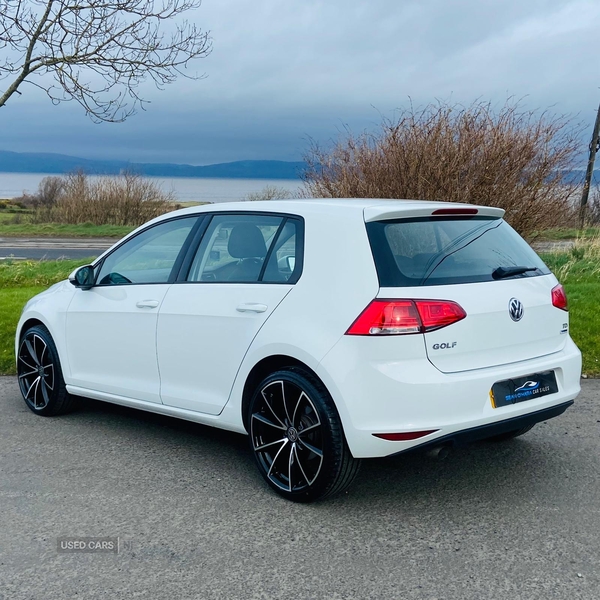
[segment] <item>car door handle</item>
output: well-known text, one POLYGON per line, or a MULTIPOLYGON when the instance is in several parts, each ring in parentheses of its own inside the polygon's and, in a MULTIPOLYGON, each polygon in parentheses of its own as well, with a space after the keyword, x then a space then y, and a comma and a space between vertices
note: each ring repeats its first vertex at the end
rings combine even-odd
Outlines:
POLYGON ((157 308, 159 305, 159 301, 155 300, 144 300, 136 302, 136 305, 138 308, 147 309, 157 308))
POLYGON ((256 303, 244 303, 237 306, 236 310, 239 312, 250 312, 261 313, 265 312, 268 308, 268 306, 264 304, 256 303))

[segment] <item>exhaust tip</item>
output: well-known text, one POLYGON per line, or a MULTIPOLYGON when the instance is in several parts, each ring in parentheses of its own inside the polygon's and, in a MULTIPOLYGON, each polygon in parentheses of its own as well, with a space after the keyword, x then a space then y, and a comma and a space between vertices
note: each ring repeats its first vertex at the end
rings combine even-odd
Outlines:
POLYGON ((450 452, 450 447, 446 445, 442 445, 444 446, 439 446, 432 448, 425 452, 426 455, 432 459, 443 460, 449 456, 450 452))

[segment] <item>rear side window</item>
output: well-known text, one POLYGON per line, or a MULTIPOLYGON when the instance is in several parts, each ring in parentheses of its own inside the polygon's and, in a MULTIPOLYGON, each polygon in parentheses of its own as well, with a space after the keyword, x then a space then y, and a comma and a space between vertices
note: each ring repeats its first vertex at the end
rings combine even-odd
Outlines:
POLYGON ((509 276, 512 277, 528 277, 550 274, 549 269, 523 239, 503 219, 480 217, 453 217, 445 218, 420 218, 382 221, 367 223, 367 230, 381 287, 394 287, 426 286, 495 281, 499 268, 506 269, 517 267, 525 267, 533 270, 509 276))
POLYGON ((194 260, 187 281, 198 282, 257 282, 262 271, 263 265, 276 234, 283 220, 282 217, 266 215, 216 215, 212 219, 194 260))
POLYGON ((302 228, 300 219, 280 215, 262 214, 222 214, 213 216, 199 246, 186 279, 189 282, 222 283, 294 283, 298 280, 302 267, 302 228))

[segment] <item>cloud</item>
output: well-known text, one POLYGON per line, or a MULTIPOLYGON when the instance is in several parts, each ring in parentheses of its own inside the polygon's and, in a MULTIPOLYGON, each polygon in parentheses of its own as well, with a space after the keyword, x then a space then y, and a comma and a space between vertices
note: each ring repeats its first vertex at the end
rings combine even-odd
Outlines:
POLYGON ((415 1, 381 0, 353 3, 343 0, 205 0, 201 8, 192 15, 194 21, 213 32, 214 48, 212 55, 193 66, 208 78, 198 81, 181 79, 161 92, 149 87, 145 90, 152 103, 147 111, 122 124, 96 126, 87 121, 80 108, 72 103, 54 107, 30 85, 22 95, 0 111, 1 149, 53 151, 96 157, 111 157, 135 160, 188 162, 198 164, 245 158, 296 159, 301 155, 307 135, 322 140, 332 138, 345 123, 357 130, 374 126, 380 116, 412 100, 418 105, 441 97, 467 103, 479 98, 502 102, 507 96, 521 97, 529 108, 553 106, 557 112, 580 112, 584 119, 592 121, 599 97, 600 74, 594 50, 600 13, 600 4, 591 0, 503 0, 427 0, 415 1))

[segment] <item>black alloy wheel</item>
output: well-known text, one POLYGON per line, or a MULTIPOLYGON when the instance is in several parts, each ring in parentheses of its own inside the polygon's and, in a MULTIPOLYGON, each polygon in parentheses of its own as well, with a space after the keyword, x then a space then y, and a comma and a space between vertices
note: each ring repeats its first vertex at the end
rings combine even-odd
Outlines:
POLYGON ((345 440, 339 416, 331 398, 320 381, 309 373, 297 368, 291 368, 271 374, 259 385, 250 403, 249 424, 251 445, 258 468, 269 485, 278 493, 288 499, 301 502, 309 502, 339 493, 347 488, 357 474, 360 462, 352 457, 345 440))
POLYGON ((47 329, 41 326, 33 326, 22 335, 19 347, 17 362, 18 381, 21 393, 28 407, 37 414, 47 416, 62 414, 72 410, 74 400, 68 393, 63 379, 57 349, 47 329))

